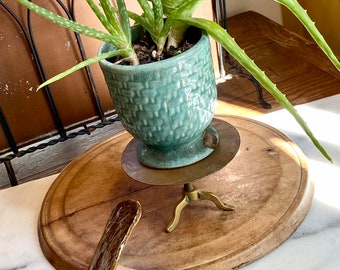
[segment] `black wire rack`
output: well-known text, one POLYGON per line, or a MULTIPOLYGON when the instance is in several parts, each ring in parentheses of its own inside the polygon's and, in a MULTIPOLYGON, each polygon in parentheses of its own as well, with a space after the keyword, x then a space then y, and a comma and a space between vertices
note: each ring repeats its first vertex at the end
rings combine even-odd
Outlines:
MULTIPOLYGON (((60 113, 61 108, 58 108, 55 102, 49 86, 45 86, 44 93, 46 96, 47 103, 52 115, 58 138, 23 149, 27 145, 23 144, 19 146, 16 142, 4 113, 0 106, 0 124, 2 128, 9 146, 9 148, 0 153, 0 164, 3 163, 5 165, 10 184, 14 186, 19 184, 11 162, 14 158, 18 158, 30 153, 40 150, 83 134, 88 134, 99 128, 110 125, 119 120, 115 112, 105 113, 101 104, 93 77, 89 68, 85 67, 86 80, 88 81, 89 88, 96 114, 95 118, 100 120, 100 122, 89 126, 83 124, 83 128, 74 132, 71 131, 67 132, 60 117, 60 113)), ((27 10, 26 17, 26 21, 21 20, 10 7, 6 4, 4 0, 0 0, 0 6, 7 16, 1 16, 4 18, 8 18, 13 21, 18 28, 24 35, 24 39, 28 46, 32 55, 37 73, 41 82, 46 80, 45 72, 35 41, 32 29, 31 11, 27 10)), ((72 20, 76 20, 75 15, 75 0, 69 0, 66 6, 61 0, 55 0, 55 4, 59 5, 66 17, 72 20)), ((82 60, 87 59, 83 43, 79 34, 74 33, 78 50, 82 60)), ((49 135, 39 137, 42 142, 49 135)))
MULTIPOLYGON (((114 111, 109 114, 105 113, 101 104, 93 77, 89 68, 85 67, 85 72, 96 113, 100 122, 96 124, 88 126, 85 124, 82 129, 73 132, 71 131, 67 132, 61 120, 59 111, 62 109, 57 107, 49 86, 45 86, 45 93, 48 105, 52 113, 53 120, 59 137, 25 149, 21 148, 28 145, 19 145, 17 144, 9 126, 4 113, 0 106, 0 124, 3 130, 10 149, 0 152, 0 164, 3 163, 5 165, 11 187, 19 184, 11 162, 14 158, 18 158, 30 153, 40 150, 83 134, 89 134, 98 128, 101 128, 110 125, 119 120, 114 111)), ((22 32, 28 45, 34 61, 36 64, 35 68, 41 82, 46 81, 45 71, 37 49, 32 31, 31 18, 31 13, 27 9, 26 22, 22 21, 6 4, 4 0, 0 0, 0 6, 7 15, 6 18, 10 18, 22 32)), ((223 65, 229 64, 228 73, 233 76, 237 76, 245 78, 251 81, 257 90, 259 103, 265 108, 270 108, 270 105, 263 98, 261 86, 252 76, 244 72, 242 68, 237 64, 221 46, 218 46, 218 51, 220 71, 220 75, 222 78, 227 75, 223 65)), ((225 0, 212 0, 212 4, 215 20, 223 27, 227 30, 227 9, 225 0)), ((68 5, 66 5, 60 0, 54 0, 57 5, 62 9, 66 17, 72 20, 76 20, 75 15, 75 0, 68 0, 68 5)), ((74 33, 76 40, 78 49, 82 60, 87 59, 83 43, 79 34, 74 33)), ((47 139, 42 136, 41 141, 47 139)))

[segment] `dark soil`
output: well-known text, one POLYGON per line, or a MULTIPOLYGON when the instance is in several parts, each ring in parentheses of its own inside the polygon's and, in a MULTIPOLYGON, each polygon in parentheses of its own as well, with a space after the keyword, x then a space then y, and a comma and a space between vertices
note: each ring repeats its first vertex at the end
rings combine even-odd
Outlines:
MULTIPOLYGON (((138 41, 133 44, 133 47, 136 53, 139 60, 140 64, 145 64, 155 62, 172 57, 181 53, 189 49, 195 45, 198 41, 202 33, 198 29, 191 27, 189 27, 182 42, 178 48, 171 47, 169 51, 165 51, 159 56, 155 58, 155 53, 157 48, 156 45, 151 38, 149 34, 143 35, 138 41)), ((130 65, 130 63, 118 57, 115 57, 108 60, 114 63, 121 60, 120 65, 130 65)))

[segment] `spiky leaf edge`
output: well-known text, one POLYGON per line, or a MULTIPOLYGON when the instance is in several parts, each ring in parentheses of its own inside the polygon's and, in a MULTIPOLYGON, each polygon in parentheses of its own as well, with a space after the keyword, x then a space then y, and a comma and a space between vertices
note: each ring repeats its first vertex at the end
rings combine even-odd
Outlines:
POLYGON ((130 50, 126 49, 122 49, 124 50, 116 50, 101 54, 81 62, 67 70, 49 79, 40 85, 37 89, 37 91, 49 84, 50 84, 59 80, 78 70, 97 62, 98 62, 104 59, 116 56, 124 56, 124 55, 128 57, 130 54, 130 50))
POLYGON ((331 157, 329 156, 327 152, 322 146, 316 138, 306 123, 291 103, 281 91, 277 87, 267 76, 254 62, 239 46, 235 41, 226 31, 226 30, 216 23, 205 19, 199 18, 185 18, 178 17, 176 19, 202 29, 206 31, 214 40, 218 42, 244 67, 251 73, 254 77, 296 120, 316 147, 322 154, 324 157, 330 161, 332 161, 331 157))
POLYGON ((339 61, 328 44, 325 40, 323 36, 315 26, 315 24, 308 15, 306 10, 295 0, 274 0, 277 2, 287 7, 302 24, 325 54, 336 68, 340 71, 340 63, 339 61))

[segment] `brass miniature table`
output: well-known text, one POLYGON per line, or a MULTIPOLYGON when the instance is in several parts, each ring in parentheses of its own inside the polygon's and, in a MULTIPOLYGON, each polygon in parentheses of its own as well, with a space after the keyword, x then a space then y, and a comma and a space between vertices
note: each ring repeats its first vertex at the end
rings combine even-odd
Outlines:
POLYGON ((135 139, 131 140, 123 152, 121 162, 123 170, 133 179, 146 184, 157 185, 174 185, 183 184, 183 196, 177 204, 173 212, 173 217, 166 230, 171 233, 178 225, 181 213, 185 206, 192 202, 199 200, 211 201, 220 209, 224 211, 233 211, 235 207, 224 203, 216 194, 209 191, 200 189, 194 186, 193 182, 198 179, 206 177, 225 167, 234 157, 238 152, 240 144, 240 137, 236 128, 230 124, 220 119, 213 119, 212 124, 218 132, 219 136, 219 142, 213 153, 201 161, 188 166, 172 169, 163 170, 146 167, 138 161, 136 151, 137 146, 139 142, 135 139))
MULTIPOLYGON (((182 196, 181 182, 176 185, 150 185, 134 180, 123 171, 121 161, 123 152, 132 138, 128 133, 124 132, 92 148, 72 162, 58 177, 49 190, 43 202, 38 228, 40 243, 44 254, 56 269, 87 269, 95 248, 101 236, 108 217, 115 206, 122 200, 133 199, 141 202, 143 214, 125 248, 120 260, 120 265, 133 269, 236 269, 252 262, 267 254, 285 241, 296 229, 304 219, 310 207, 313 195, 313 184, 308 180, 305 159, 299 148, 288 138, 276 129, 257 121, 239 117, 222 116, 218 118, 229 123, 235 127, 240 135, 240 148, 235 157, 226 165, 207 176, 195 180, 195 187, 213 192, 223 201, 236 207, 234 211, 222 211, 212 203, 198 200, 190 204, 184 209, 176 229, 169 234, 165 230, 171 219, 174 208, 182 196)), ((195 171, 199 174, 199 166, 195 171)))

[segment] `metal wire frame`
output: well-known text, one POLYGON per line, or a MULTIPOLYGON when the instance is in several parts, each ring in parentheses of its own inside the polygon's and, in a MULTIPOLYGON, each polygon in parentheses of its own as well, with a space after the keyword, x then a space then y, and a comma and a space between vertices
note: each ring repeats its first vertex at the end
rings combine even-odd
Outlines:
MULTIPOLYGON (((65 130, 57 108, 50 90, 49 86, 46 86, 44 92, 51 109, 52 115, 60 137, 27 149, 25 150, 20 150, 13 136, 6 120, 5 116, 0 107, 0 123, 3 129, 12 153, 4 157, 0 157, 0 163, 4 163, 11 185, 13 186, 18 184, 11 162, 11 160, 17 157, 21 157, 29 153, 36 151, 77 136, 79 135, 88 134, 96 129, 109 125, 118 120, 116 115, 111 119, 106 119, 90 69, 86 66, 85 70, 87 79, 89 83, 91 95, 95 105, 96 111, 101 123, 87 127, 86 124, 82 130, 68 134, 65 130)), ((35 44, 31 26, 30 11, 27 9, 27 29, 13 11, 5 4, 3 0, 0 0, 0 5, 11 17, 22 31, 33 56, 40 80, 45 82, 46 78, 42 64, 35 44)), ((272 107, 263 98, 261 85, 251 75, 244 73, 239 64, 232 60, 228 52, 223 49, 222 46, 218 45, 218 51, 220 74, 222 78, 226 76, 224 65, 226 62, 230 65, 229 71, 233 70, 232 76, 241 76, 251 81, 257 90, 259 103, 266 108, 272 107)), ((212 4, 214 12, 215 20, 223 27, 227 30, 227 15, 226 0, 212 0, 212 4)), ((70 0, 70 8, 66 7, 64 3, 60 0, 56 1, 69 19, 76 20, 75 15, 75 5, 74 0, 70 0)), ((74 33, 82 60, 86 60, 86 55, 82 41, 78 33, 74 33)))
MULTIPOLYGON (((252 75, 245 73, 241 66, 234 60, 232 58, 228 52, 218 43, 218 46, 219 70, 221 79, 227 78, 228 75, 224 67, 225 63, 229 64, 228 72, 234 77, 240 77, 248 79, 254 86, 257 92, 258 96, 258 101, 260 105, 267 109, 271 109, 271 105, 267 102, 264 99, 261 85, 259 83, 252 75)), ((227 5, 226 7, 227 0, 212 0, 213 6, 215 21, 221 26, 228 31, 227 18, 227 5)))
MULTIPOLYGON (((4 163, 9 179, 11 186, 17 185, 18 183, 14 170, 11 163, 12 159, 23 156, 34 151, 46 148, 46 147, 75 137, 79 135, 88 134, 97 129, 116 122, 118 119, 115 113, 111 119, 107 119, 102 107, 95 84, 90 70, 87 66, 85 69, 86 77, 88 81, 91 95, 97 115, 100 120, 99 124, 94 125, 87 127, 85 124, 83 129, 69 134, 68 135, 60 117, 59 111, 56 105, 52 94, 48 85, 43 90, 52 113, 52 117, 56 127, 57 133, 60 137, 30 148, 24 150, 20 150, 13 136, 4 114, 0 107, 0 123, 3 129, 10 148, 7 152, 12 152, 12 153, 0 158, 0 163, 4 163)), ((34 60, 39 78, 41 82, 46 81, 46 78, 43 65, 40 59, 38 50, 37 50, 31 25, 31 12, 27 10, 26 18, 27 22, 27 28, 24 24, 14 12, 7 6, 3 0, 0 0, 0 5, 21 30, 30 49, 34 60)), ((75 21, 75 4, 74 0, 70 0, 69 8, 60 0, 56 0, 57 3, 65 13, 66 17, 75 21)), ((83 61, 87 58, 82 41, 78 33, 74 33, 77 43, 81 58, 83 61)))

